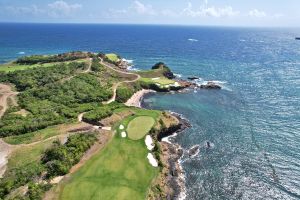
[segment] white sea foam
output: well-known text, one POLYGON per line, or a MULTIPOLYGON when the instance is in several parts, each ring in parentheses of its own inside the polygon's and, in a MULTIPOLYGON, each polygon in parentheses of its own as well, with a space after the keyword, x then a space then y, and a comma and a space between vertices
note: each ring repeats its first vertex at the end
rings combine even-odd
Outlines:
POLYGON ((127 64, 132 64, 134 60, 131 60, 123 58, 122 60, 125 62, 129 63, 127 64))
POLYGON ((196 39, 191 38, 187 40, 193 42, 198 42, 198 40, 196 39))
POLYGON ((181 74, 176 74, 174 73, 175 76, 179 78, 183 77, 182 76, 181 74))
POLYGON ((228 88, 227 81, 223 81, 215 80, 205 81, 201 79, 195 81, 198 86, 205 85, 209 84, 208 83, 208 82, 212 82, 218 85, 220 85, 223 90, 232 91, 232 90, 229 86, 228 88))
POLYGON ((24 52, 19 52, 16 54, 23 55, 26 53, 24 52))

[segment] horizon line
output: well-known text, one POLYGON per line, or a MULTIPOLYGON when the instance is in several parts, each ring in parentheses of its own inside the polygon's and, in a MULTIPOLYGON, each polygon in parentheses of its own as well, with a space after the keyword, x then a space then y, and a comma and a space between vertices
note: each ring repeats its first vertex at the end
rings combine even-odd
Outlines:
POLYGON ((0 24, 45 24, 70 25, 127 25, 146 26, 176 26, 195 27, 212 27, 237 28, 268 28, 266 29, 273 28, 284 28, 282 29, 289 28, 300 28, 300 26, 253 26, 233 25, 218 25, 190 24, 179 24, 165 23, 161 24, 153 23, 117 23, 109 22, 111 23, 99 22, 14 22, 4 21, 0 21, 0 24))

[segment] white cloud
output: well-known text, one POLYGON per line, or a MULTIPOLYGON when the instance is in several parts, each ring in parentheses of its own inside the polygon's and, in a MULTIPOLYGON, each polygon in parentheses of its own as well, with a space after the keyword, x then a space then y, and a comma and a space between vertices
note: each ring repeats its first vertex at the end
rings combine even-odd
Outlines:
POLYGON ((230 17, 238 15, 241 12, 233 10, 234 9, 230 6, 221 7, 219 8, 212 6, 209 7, 208 4, 207 0, 205 0, 205 4, 203 5, 198 9, 193 9, 193 7, 191 3, 189 2, 187 7, 183 9, 182 14, 187 16, 196 17, 230 17))
POLYGON ((44 10, 39 8, 35 5, 30 5, 32 6, 22 7, 12 6, 8 6, 4 9, 7 9, 5 10, 15 15, 36 15, 41 14, 45 12, 44 10))
POLYGON ((52 3, 48 4, 49 10, 49 15, 53 17, 68 16, 72 14, 74 12, 82 8, 82 5, 77 3, 73 4, 68 4, 67 2, 60 0, 61 1, 56 1, 52 3))
POLYGON ((258 10, 259 9, 252 9, 254 10, 250 10, 248 14, 248 16, 260 18, 263 18, 267 16, 266 12, 258 10))
POLYGON ((151 15, 155 15, 156 13, 153 8, 152 5, 146 5, 142 3, 141 2, 136 0, 137 1, 134 1, 133 5, 133 9, 139 14, 151 15))

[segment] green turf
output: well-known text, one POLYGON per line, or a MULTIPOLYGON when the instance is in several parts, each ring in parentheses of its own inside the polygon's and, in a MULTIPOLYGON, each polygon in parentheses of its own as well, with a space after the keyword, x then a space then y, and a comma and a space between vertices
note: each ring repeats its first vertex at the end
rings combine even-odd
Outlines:
MULTIPOLYGON (((19 70, 23 70, 39 67, 49 67, 53 66, 59 63, 46 63, 42 64, 26 65, 21 65, 13 63, 8 63, 4 64, 1 64, 0 67, 0 73, 1 71, 4 72, 11 72, 19 70)), ((82 59, 78 59, 80 60, 75 60, 78 62, 86 62, 86 60, 82 59)), ((73 62, 75 61, 66 61, 68 62, 62 62, 67 64, 69 64, 67 63, 73 62)))
POLYGON ((162 77, 159 77, 155 78, 142 78, 139 80, 147 83, 151 83, 163 85, 163 86, 166 85, 174 84, 175 82, 176 81, 172 80, 162 77))
POLYGON ((151 129, 153 126, 155 122, 155 121, 152 117, 148 116, 140 116, 135 118, 130 121, 127 127, 127 133, 129 138, 134 140, 138 140, 143 138, 151 129))
POLYGON ((117 62, 119 59, 117 54, 111 53, 110 54, 106 54, 106 57, 113 62, 117 62))
POLYGON ((61 185, 60 199, 67 200, 80 200, 84 199, 95 200, 101 199, 102 200, 128 200, 126 199, 135 200, 141 200, 146 198, 147 193, 152 181, 158 173, 158 169, 151 166, 146 157, 148 152, 143 140, 137 141, 122 138, 118 137, 114 137, 112 141, 101 151, 91 158, 85 165, 72 175, 69 181, 61 185))

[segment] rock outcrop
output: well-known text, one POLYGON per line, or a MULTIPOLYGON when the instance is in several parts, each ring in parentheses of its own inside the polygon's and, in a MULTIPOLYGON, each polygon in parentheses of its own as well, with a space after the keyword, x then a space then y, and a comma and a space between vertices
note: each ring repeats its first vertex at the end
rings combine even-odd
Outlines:
POLYGON ((221 89, 221 86, 211 81, 210 81, 208 82, 206 83, 208 84, 202 85, 199 87, 202 89, 221 89))

